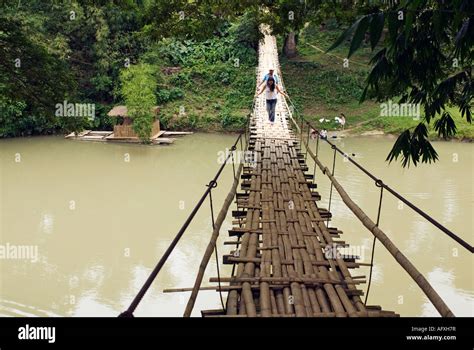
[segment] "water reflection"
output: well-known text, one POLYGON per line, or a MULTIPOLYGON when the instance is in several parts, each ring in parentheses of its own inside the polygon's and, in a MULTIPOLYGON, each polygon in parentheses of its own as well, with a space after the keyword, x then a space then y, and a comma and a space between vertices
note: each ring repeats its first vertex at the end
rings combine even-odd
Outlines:
POLYGON ((40 225, 40 232, 42 233, 51 234, 53 231, 53 217, 51 214, 45 213, 43 214, 42 215, 40 225))
MULTIPOLYGON (((440 267, 436 267, 432 271, 428 273, 427 278, 430 283, 444 300, 449 300, 449 305, 451 309, 456 316, 470 317, 474 317, 474 306, 473 302, 474 296, 474 292, 456 288, 454 284, 455 278, 453 271, 447 271, 440 267)), ((422 306, 422 316, 433 317, 439 314, 427 298, 422 306)))

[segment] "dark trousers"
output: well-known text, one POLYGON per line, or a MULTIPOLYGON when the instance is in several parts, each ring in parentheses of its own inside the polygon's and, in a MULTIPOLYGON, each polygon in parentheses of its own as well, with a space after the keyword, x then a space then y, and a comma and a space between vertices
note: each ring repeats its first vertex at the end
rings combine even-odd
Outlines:
POLYGON ((266 102, 266 106, 269 117, 270 122, 274 122, 275 118, 275 111, 276 107, 277 99, 268 100, 267 98, 266 102))

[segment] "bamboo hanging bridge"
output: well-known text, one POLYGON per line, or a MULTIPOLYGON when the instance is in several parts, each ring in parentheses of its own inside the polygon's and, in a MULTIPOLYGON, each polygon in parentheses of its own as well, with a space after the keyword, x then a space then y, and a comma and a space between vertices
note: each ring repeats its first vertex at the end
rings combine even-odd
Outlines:
MULTIPOLYGON (((299 124, 294 116, 295 109, 288 106, 284 98, 278 99, 274 124, 268 121, 264 96, 255 97, 245 134, 239 135, 229 154, 190 215, 127 310, 120 315, 130 318, 205 200, 210 198, 213 232, 199 267, 193 288, 170 289, 164 292, 192 292, 183 315, 190 316, 200 289, 211 289, 219 292, 223 308, 216 310, 202 310, 201 315, 208 317, 388 317, 400 315, 377 306, 368 306, 361 285, 366 282, 366 277, 351 275, 351 269, 367 265, 356 261, 357 257, 338 254, 338 248, 348 245, 339 239, 343 232, 329 225, 332 215, 329 209, 320 208, 317 203, 321 198, 314 182, 316 169, 329 178, 331 185, 330 197, 335 188, 347 206, 373 235, 386 248, 413 279, 443 317, 454 316, 450 309, 421 273, 398 249, 378 226, 383 192, 389 192, 472 253, 474 248, 447 229, 374 176, 328 140, 334 152, 334 160, 339 153, 372 178, 381 191, 378 216, 375 223, 351 199, 334 176, 334 162, 331 170, 323 165, 318 157, 319 137, 314 152, 309 148, 309 136, 312 126, 302 118, 299 124), (236 246, 229 254, 223 256, 223 263, 233 265, 231 276, 211 277, 210 281, 218 284, 214 287, 201 287, 205 271, 213 253, 218 263, 217 240, 231 203, 236 203, 237 210, 232 211, 234 227, 228 233, 234 239, 223 244, 236 246), (227 163, 231 163, 234 171, 234 181, 218 215, 214 218, 212 199, 212 190, 227 163), (233 155, 240 143, 240 151, 251 152, 252 156, 236 166, 233 155), (306 162, 308 155, 315 163, 313 174, 309 174, 306 162), (222 293, 227 293, 226 302, 222 293)), ((283 87, 275 37, 266 34, 259 47, 259 63, 256 76, 257 85, 270 67, 274 67, 283 87)))

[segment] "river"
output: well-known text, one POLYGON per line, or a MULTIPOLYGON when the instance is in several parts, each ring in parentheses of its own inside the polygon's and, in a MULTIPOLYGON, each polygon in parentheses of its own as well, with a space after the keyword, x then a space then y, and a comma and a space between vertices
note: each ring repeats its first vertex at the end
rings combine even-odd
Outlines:
MULTIPOLYGON (((218 168, 219 152, 232 144, 236 136, 198 133, 178 139, 172 146, 148 146, 74 141, 52 136, 0 140, 0 244, 5 248, 31 247, 28 259, 0 258, 0 316, 116 316, 127 307, 195 205, 218 168)), ((471 244, 473 240, 473 143, 434 142, 441 159, 437 164, 404 169, 397 164, 388 165, 384 160, 394 140, 386 138, 353 138, 336 141, 339 145, 385 182, 471 244)), ((386 193, 383 200, 380 226, 401 250, 428 279, 457 316, 474 316, 473 259, 470 253, 386 193)), ((206 202, 136 311, 135 316, 181 316, 190 293, 161 293, 164 288, 191 287, 211 232, 210 205, 206 202)), ((412 280, 379 242, 375 251, 375 264, 368 304, 382 305, 384 309, 393 310, 404 316, 436 316, 437 312, 412 280)), ((352 197, 372 218, 376 218, 379 190, 361 171, 338 157, 335 175, 352 197)), ((357 248, 364 262, 370 262, 372 237, 345 206, 334 190, 331 210, 334 218, 331 225, 343 230, 342 239, 357 248)), ((219 210, 231 184, 232 166, 227 166, 213 192, 215 212, 219 210)), ((201 291, 193 315, 200 315, 199 310, 219 308, 220 302, 217 292, 201 291)), ((319 205, 328 208, 329 188, 328 179, 317 173, 318 190, 323 197, 319 205)), ((219 254, 228 253, 231 246, 223 246, 232 218, 229 214, 221 232, 219 254)), ((326 146, 320 149, 321 158, 328 167, 332 161, 332 151, 326 146)), ((211 259, 203 285, 210 285, 207 278, 217 276, 215 260, 211 259)), ((368 267, 353 271, 355 275, 368 274, 368 267)), ((229 272, 231 267, 220 264, 221 273, 229 272)))

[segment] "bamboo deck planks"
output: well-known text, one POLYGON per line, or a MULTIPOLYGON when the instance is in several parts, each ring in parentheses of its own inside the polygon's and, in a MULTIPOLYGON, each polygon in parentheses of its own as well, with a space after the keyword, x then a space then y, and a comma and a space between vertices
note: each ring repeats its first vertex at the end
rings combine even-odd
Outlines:
MULTIPOLYGON (((250 125, 250 135, 249 150, 254 152, 255 163, 250 166, 244 165, 241 184, 242 192, 236 194, 237 211, 233 212, 235 227, 229 230, 229 235, 238 239, 225 244, 236 245, 236 249, 224 257, 224 263, 235 265, 233 276, 220 278, 222 290, 228 292, 226 310, 202 313, 211 317, 331 317, 397 316, 394 312, 384 311, 377 307, 365 306, 360 297, 364 292, 356 287, 366 281, 360 276, 352 277, 348 269, 361 266, 353 260, 327 257, 324 249, 340 243, 334 241, 342 232, 325 224, 332 216, 327 210, 318 207, 316 201, 321 197, 313 189, 312 176, 304 173, 307 167, 303 156, 300 152, 299 143, 289 126, 291 115, 283 98, 278 98, 275 123, 269 123, 263 95, 256 99, 250 125)), ((282 84, 275 41, 274 37, 267 35, 259 50, 259 66, 257 70, 257 84, 270 66, 274 66, 282 84)), ((219 278, 211 278, 210 282, 218 282, 219 278)))

